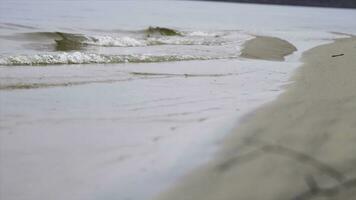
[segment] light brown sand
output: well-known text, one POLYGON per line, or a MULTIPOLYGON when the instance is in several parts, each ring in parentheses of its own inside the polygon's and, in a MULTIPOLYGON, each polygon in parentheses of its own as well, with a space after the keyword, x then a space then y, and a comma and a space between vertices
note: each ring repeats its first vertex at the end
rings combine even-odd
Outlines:
POLYGON ((270 60, 279 61, 283 61, 285 56, 286 56, 293 53, 293 52, 297 50, 296 47, 287 41, 277 38, 273 37, 261 36, 255 36, 257 37, 248 41, 244 44, 244 47, 241 53, 241 57, 255 59, 270 60))
POLYGON ((175 188, 161 195, 158 199, 163 200, 277 200, 296 199, 300 200, 311 199, 319 200, 323 199, 344 200, 355 199, 356 195, 356 38, 336 39, 335 43, 319 46, 304 53, 303 58, 304 64, 294 78, 296 82, 276 101, 256 111, 243 119, 235 132, 226 138, 221 151, 215 160, 193 172, 175 188), (344 54, 343 56, 331 57, 337 54, 344 54))

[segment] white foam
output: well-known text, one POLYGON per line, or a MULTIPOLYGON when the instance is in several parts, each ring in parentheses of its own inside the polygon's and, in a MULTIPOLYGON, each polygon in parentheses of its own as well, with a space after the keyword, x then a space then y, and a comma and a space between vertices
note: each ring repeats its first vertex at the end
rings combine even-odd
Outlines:
POLYGON ((194 31, 190 33, 187 34, 190 36, 200 36, 211 37, 215 37, 219 35, 218 33, 212 33, 200 31, 194 31))
POLYGON ((181 36, 168 36, 146 37, 142 37, 142 35, 136 35, 124 36, 118 37, 110 35, 94 35, 96 36, 88 35, 82 35, 85 39, 81 41, 74 41, 84 44, 97 46, 116 47, 141 47, 159 45, 220 45, 228 43, 233 43, 237 41, 246 40, 250 35, 234 31, 220 32, 222 33, 212 32, 194 31, 192 32, 186 32, 181 36))
POLYGON ((141 63, 178 61, 195 60, 209 60, 213 59, 236 58, 233 56, 202 56, 186 55, 164 54, 159 55, 141 54, 119 55, 109 55, 90 53, 77 52, 73 52, 69 53, 63 52, 64 53, 50 54, 22 55, 11 56, 0 58, 0 65, 4 65, 8 66, 15 65, 45 65, 68 64, 91 64, 95 63, 99 64, 118 63, 141 63))
POLYGON ((125 47, 132 47, 141 46, 145 46, 148 44, 143 40, 139 40, 131 37, 125 36, 126 37, 121 37, 101 36, 93 36, 87 41, 82 42, 85 44, 86 44, 102 46, 125 47))
POLYGON ((219 45, 223 44, 224 41, 221 39, 200 38, 198 38, 178 37, 180 36, 176 37, 169 37, 153 38, 149 38, 148 40, 148 44, 153 45, 159 44, 176 45, 219 45))
POLYGON ((0 65, 40 65, 61 64, 75 64, 98 63, 107 63, 111 61, 106 57, 96 54, 90 54, 78 52, 69 53, 63 52, 65 53, 52 54, 54 55, 48 54, 26 55, 11 56, 3 58, 0 58, 0 65))

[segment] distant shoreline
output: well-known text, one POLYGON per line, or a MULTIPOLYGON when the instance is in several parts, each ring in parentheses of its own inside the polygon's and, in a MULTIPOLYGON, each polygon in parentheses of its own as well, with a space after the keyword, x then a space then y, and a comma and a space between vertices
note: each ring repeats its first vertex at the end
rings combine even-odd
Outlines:
POLYGON ((321 1, 315 2, 313 2, 305 0, 296 1, 290 2, 292 1, 276 0, 197 0, 200 1, 210 1, 219 2, 240 3, 257 4, 274 5, 295 6, 316 7, 335 8, 356 9, 356 2, 352 2, 344 0, 345 1, 320 2, 321 1))

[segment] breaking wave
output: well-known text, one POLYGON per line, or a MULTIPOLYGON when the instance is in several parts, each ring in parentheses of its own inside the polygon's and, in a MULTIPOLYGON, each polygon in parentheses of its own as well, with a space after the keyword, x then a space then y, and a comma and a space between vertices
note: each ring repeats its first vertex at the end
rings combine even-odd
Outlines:
POLYGON ((57 39, 55 40, 56 44, 56 50, 65 51, 76 50, 80 50, 90 45, 92 46, 115 47, 130 47, 147 46, 147 43, 143 40, 141 40, 126 36, 122 37, 102 36, 90 36, 78 34, 62 33, 56 33, 62 37, 61 39, 57 39))
MULTIPOLYGON (((52 32, 37 32, 21 33, 28 39, 37 41, 50 39, 55 42, 55 50, 60 51, 70 51, 81 50, 89 46, 116 47, 139 47, 159 45, 221 45, 225 42, 224 38, 219 37, 220 35, 213 33, 199 31, 189 32, 184 32, 162 27, 150 27, 140 31, 124 31, 125 34, 119 33, 114 33, 103 35, 91 35, 80 33, 52 32)), ((14 37, 13 39, 18 39, 18 37, 14 37)))
POLYGON ((51 65, 60 64, 123 63, 158 62, 194 60, 200 60, 230 58, 236 58, 240 53, 240 48, 243 42, 251 38, 253 36, 237 31, 199 31, 195 30, 191 31, 179 31, 172 29, 161 27, 150 27, 146 29, 135 31, 119 30, 111 31, 103 30, 96 31, 84 30, 80 33, 52 32, 21 32, 10 35, 0 36, 0 39, 13 40, 17 42, 13 44, 18 45, 14 52, 6 52, 0 56, 0 65, 51 65))
POLYGON ((173 29, 162 27, 151 27, 151 26, 146 29, 142 31, 149 37, 157 35, 166 36, 181 36, 184 34, 179 31, 173 29))
POLYGON ((170 37, 151 37, 143 39, 126 36, 121 37, 107 36, 90 36, 82 35, 66 34, 60 33, 64 37, 60 40, 56 40, 57 46, 60 46, 59 49, 64 50, 76 50, 81 49, 87 45, 95 46, 112 47, 139 47, 159 45, 219 45, 223 43, 223 41, 218 39, 210 40, 206 38, 193 38, 176 36, 170 37))
POLYGON ((63 52, 64 53, 52 54, 23 55, 12 56, 0 58, 0 65, 4 65, 8 66, 15 65, 48 65, 71 64, 99 64, 122 63, 140 63, 161 62, 178 61, 199 60, 220 59, 229 58, 233 58, 233 56, 217 57, 202 56, 180 55, 107 55, 91 53, 73 52, 69 53, 63 52))

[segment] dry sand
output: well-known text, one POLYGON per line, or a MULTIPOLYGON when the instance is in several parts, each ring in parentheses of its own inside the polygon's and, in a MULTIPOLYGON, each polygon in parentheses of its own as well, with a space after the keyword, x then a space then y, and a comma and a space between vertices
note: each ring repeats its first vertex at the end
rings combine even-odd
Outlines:
POLYGON ((356 195, 356 39, 353 37, 345 39, 338 39, 333 43, 320 46, 307 51, 303 55, 303 65, 294 78, 295 82, 276 101, 265 106, 246 116, 240 123, 234 134, 229 135, 224 142, 222 149, 213 161, 191 173, 176 187, 160 195, 157 199, 164 200, 276 200, 296 199, 300 200, 311 199, 315 200, 328 199, 339 200, 354 199, 356 195))
POLYGON ((278 61, 283 61, 285 56, 286 56, 292 53, 298 49, 293 45, 287 41, 285 40, 274 37, 262 36, 256 36, 256 37, 248 41, 244 44, 244 47, 241 53, 241 57, 255 59, 271 60, 278 61))

